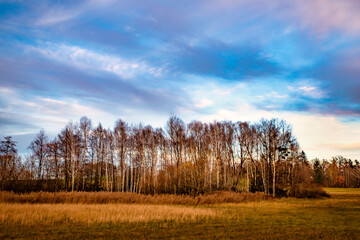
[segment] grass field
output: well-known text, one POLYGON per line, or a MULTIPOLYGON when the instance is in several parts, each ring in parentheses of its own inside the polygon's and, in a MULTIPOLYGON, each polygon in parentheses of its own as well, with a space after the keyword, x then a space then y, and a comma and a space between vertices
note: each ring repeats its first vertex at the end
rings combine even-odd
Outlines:
POLYGON ((360 195, 360 189, 358 188, 323 188, 324 190, 333 196, 336 195, 352 195, 357 196, 355 195, 360 195))
POLYGON ((360 239, 360 189, 332 189, 324 189, 331 194, 332 198, 318 199, 280 199, 253 201, 233 204, 202 205, 194 206, 135 204, 40 204, 0 203, 0 239, 22 238, 41 239, 93 239, 97 238, 110 239, 125 239, 129 238, 144 239, 217 239, 310 239, 360 239))

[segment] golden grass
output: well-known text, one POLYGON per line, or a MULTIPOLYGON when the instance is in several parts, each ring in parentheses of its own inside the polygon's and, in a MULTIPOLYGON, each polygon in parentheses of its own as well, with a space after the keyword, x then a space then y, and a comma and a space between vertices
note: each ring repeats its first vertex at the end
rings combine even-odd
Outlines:
POLYGON ((322 188, 331 195, 360 195, 360 188, 322 188))
POLYGON ((111 223, 134 222, 147 222, 156 220, 167 221, 171 220, 180 221, 195 221, 201 218, 207 218, 216 216, 216 211, 211 209, 200 208, 185 206, 153 205, 140 205, 134 204, 130 205, 122 204, 93 205, 85 204, 14 204, 0 203, 0 224, 17 224, 34 226, 39 224, 44 225, 71 224, 86 224, 111 223))
POLYGON ((262 193, 238 193, 232 192, 221 191, 210 194, 201 195, 194 197, 187 195, 164 194, 154 195, 149 195, 133 193, 109 192, 58 192, 54 193, 46 192, 35 192, 24 194, 17 194, 9 192, 0 192, 0 202, 7 203, 73 203, 96 204, 107 204, 111 203, 130 204, 151 204, 166 205, 170 204, 177 205, 202 205, 228 203, 238 203, 250 201, 258 201, 272 198, 271 197, 262 193))
MULTIPOLYGON (((331 194, 331 198, 313 199, 279 198, 268 201, 244 201, 236 203, 229 202, 227 198, 220 194, 218 198, 224 202, 219 204, 196 206, 148 204, 86 204, 81 203, 73 204, 23 203, 0 203, 0 239, 104 239, 321 239, 360 239, 360 195, 340 194, 331 194)), ((79 202, 83 198, 70 194, 75 199, 68 198, 79 202)), ((175 195, 169 195, 167 201, 175 195)), ((146 197, 140 194, 139 198, 146 197)))

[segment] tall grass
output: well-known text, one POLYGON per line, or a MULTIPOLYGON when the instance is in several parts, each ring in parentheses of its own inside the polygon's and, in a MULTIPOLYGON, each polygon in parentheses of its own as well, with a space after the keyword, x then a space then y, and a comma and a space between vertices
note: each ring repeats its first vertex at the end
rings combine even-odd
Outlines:
POLYGON ((154 205, 116 204, 99 205, 79 204, 16 204, 0 203, 0 224, 18 224, 31 226, 39 224, 47 225, 66 224, 86 224, 109 223, 132 222, 145 222, 157 220, 166 221, 172 220, 177 221, 195 221, 201 218, 211 217, 216 215, 215 210, 185 206, 154 205))
MULTIPOLYGON (((67 197, 68 202, 81 200, 80 196, 92 196, 100 202, 99 196, 110 196, 125 195, 120 193, 59 193, 55 194, 43 193, 20 195, 4 192, 0 193, 1 201, 7 200, 7 203, 0 203, 0 239, 135 239, 281 239, 360 239, 360 194, 335 194, 330 198, 313 199, 279 198, 268 201, 260 201, 251 194, 243 202, 200 206, 164 205, 159 204, 159 197, 165 197, 169 203, 171 198, 180 199, 184 196, 168 195, 147 196, 134 194, 130 195, 137 199, 152 199, 155 204, 84 204, 80 203, 74 204, 62 203, 58 204, 38 203, 29 204, 8 203, 20 200, 40 198, 43 203, 47 195, 50 200, 60 196, 67 197), (249 200, 250 196, 257 201, 249 200)), ((201 197, 201 205, 205 202, 206 197, 212 199, 219 199, 223 202, 231 200, 232 193, 220 192, 207 196, 200 196, 189 202, 195 205, 197 200, 201 197)), ((360 190, 351 189, 352 192, 360 192, 360 190)), ((244 194, 234 195, 239 197, 244 194)), ((332 189, 337 192, 341 190, 332 189)))
POLYGON ((124 204, 155 204, 160 205, 164 204, 185 205, 201 205, 210 204, 233 203, 239 203, 249 201, 258 201, 272 198, 271 197, 262 193, 240 193, 221 191, 210 194, 201 195, 194 197, 187 195, 164 194, 154 195, 147 195, 134 193, 92 192, 58 192, 54 193, 46 192, 35 192, 23 194, 17 194, 10 192, 0 192, 0 202, 5 203, 72 203, 95 204, 107 204, 111 203, 124 204))
POLYGON ((340 195, 338 194, 345 195, 360 195, 360 188, 324 188, 325 191, 332 195, 340 195))

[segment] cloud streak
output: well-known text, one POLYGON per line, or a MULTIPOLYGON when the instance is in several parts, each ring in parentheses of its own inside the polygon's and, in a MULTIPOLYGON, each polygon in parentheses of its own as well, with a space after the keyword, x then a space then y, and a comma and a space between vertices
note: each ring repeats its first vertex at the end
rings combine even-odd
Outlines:
POLYGON ((35 47, 31 46, 28 49, 39 53, 45 57, 70 66, 79 68, 85 71, 95 72, 100 70, 115 74, 124 79, 128 79, 133 78, 139 75, 150 75, 153 77, 160 77, 164 69, 160 67, 155 67, 149 66, 144 60, 129 60, 119 57, 100 53, 76 46, 53 44, 48 43, 44 45, 35 47))
POLYGON ((327 148, 341 150, 358 151, 360 151, 360 143, 358 142, 356 143, 345 144, 343 143, 335 143, 323 144, 322 146, 327 148))

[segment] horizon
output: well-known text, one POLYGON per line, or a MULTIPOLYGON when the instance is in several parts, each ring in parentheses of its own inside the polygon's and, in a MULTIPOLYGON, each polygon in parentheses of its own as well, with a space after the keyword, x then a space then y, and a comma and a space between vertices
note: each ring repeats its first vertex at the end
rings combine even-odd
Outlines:
POLYGON ((255 122, 263 118, 279 118, 292 125, 294 134, 309 160, 316 158, 325 159, 340 155, 353 160, 360 159, 360 2, 348 0, 344 1, 323 0, 295 2, 281 0, 270 2, 264 0, 246 1, 200 1, 195 3, 188 1, 172 3, 165 1, 146 2, 128 1, 101 1, 91 0, 78 2, 66 1, 60 2, 50 1, 45 3, 4 0, 0 4, 0 138, 11 135, 18 144, 19 151, 22 155, 41 128, 52 138, 70 121, 78 122, 82 116, 88 116, 95 126, 100 121, 105 128, 113 129, 116 120, 120 118, 130 123, 141 123, 155 127, 164 127, 172 112, 187 124, 193 120, 205 122, 220 121, 242 121, 255 122))

